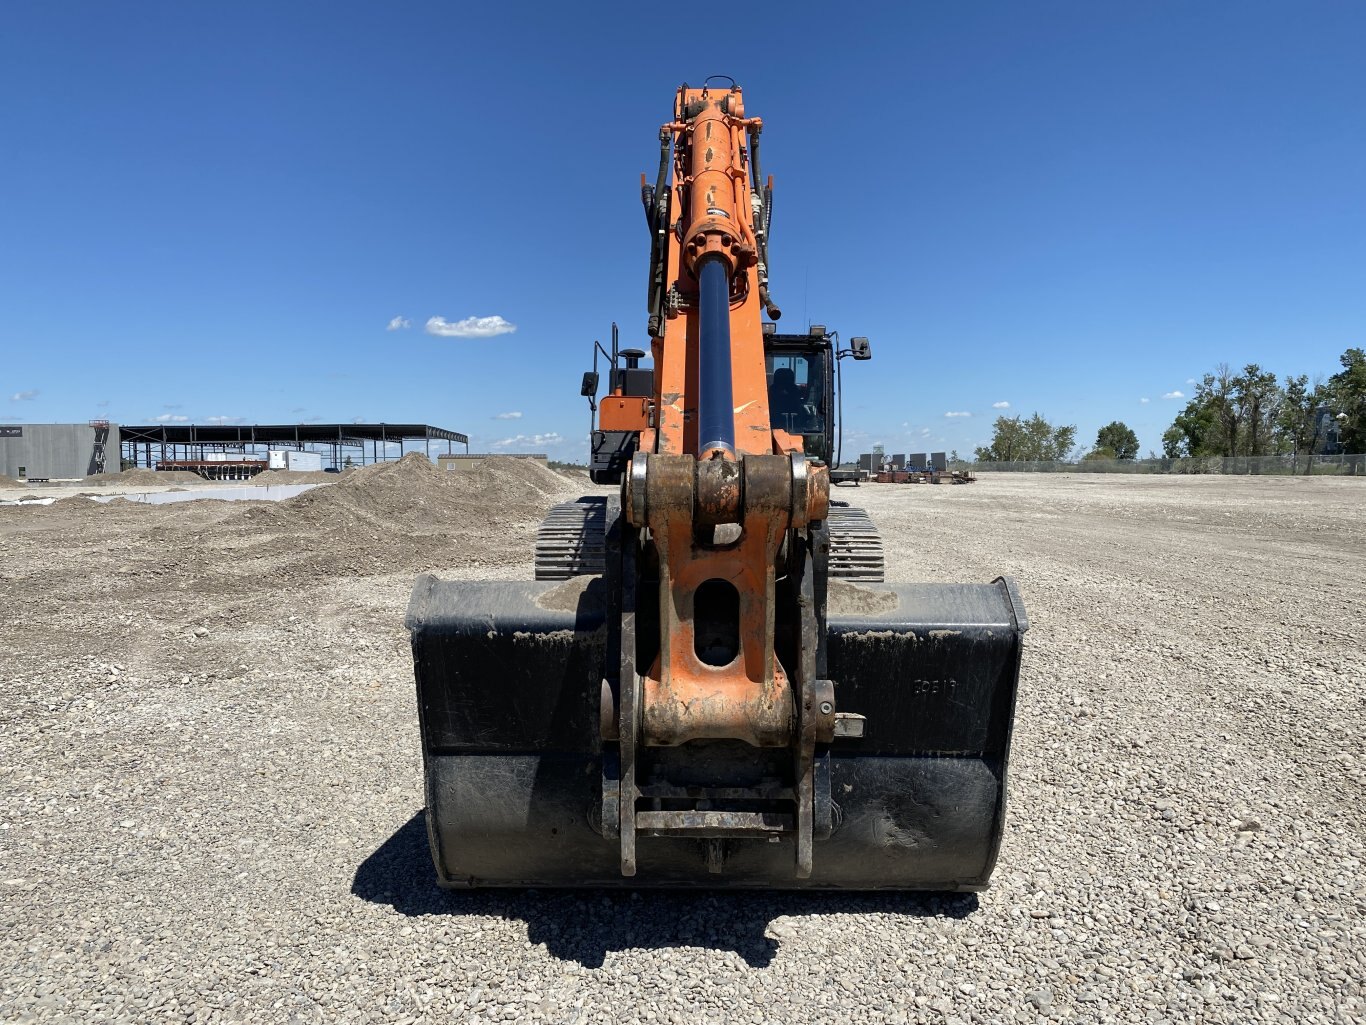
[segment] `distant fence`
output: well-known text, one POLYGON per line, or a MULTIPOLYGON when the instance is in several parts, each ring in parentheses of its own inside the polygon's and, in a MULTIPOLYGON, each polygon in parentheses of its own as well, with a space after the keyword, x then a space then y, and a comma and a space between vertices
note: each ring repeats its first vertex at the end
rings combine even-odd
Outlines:
POLYGON ((1366 454, 1321 455, 1293 457, 1287 454, 1257 457, 1208 457, 1177 459, 1107 460, 1084 460, 1076 462, 1042 461, 980 462, 966 465, 976 472, 1056 472, 1079 473, 1186 474, 1260 475, 1366 475, 1366 454))

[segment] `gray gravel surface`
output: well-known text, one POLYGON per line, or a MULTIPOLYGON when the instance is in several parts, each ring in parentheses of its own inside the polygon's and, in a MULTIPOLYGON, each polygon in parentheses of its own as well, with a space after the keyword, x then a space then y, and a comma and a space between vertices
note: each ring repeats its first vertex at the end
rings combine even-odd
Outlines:
MULTIPOLYGON (((428 567, 451 577, 529 576, 534 519, 513 507, 491 527, 464 514, 386 547, 383 507, 364 505, 333 535, 320 503, 248 516, 222 502, 133 508, 67 499, 45 509, 0 509, 0 1021, 647 1022, 1358 1021, 1364 1018, 1363 749, 1366 660, 1366 481, 1326 479, 991 475, 969 487, 867 486, 837 495, 868 507, 886 535, 889 575, 905 579, 986 580, 1002 572, 1018 577, 1031 617, 1017 723, 1007 834, 993 889, 979 896, 594 893, 444 893, 434 888, 424 833, 414 695, 402 616, 415 571, 428 567), (383 560, 347 548, 367 542, 387 554, 383 560)), ((577 491, 526 481, 538 508, 577 491)))

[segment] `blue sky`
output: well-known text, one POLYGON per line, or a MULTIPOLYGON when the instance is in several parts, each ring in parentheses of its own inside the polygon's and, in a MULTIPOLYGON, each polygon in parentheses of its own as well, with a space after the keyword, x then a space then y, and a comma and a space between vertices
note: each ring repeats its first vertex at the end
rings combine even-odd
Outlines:
POLYGON ((726 32, 713 37, 684 8, 600 5, 272 3, 14 3, 0 11, 0 420, 350 421, 427 422, 471 434, 473 448, 543 449, 582 460, 589 417, 577 381, 615 318, 628 345, 644 342, 647 236, 639 203, 639 172, 654 173, 658 131, 678 82, 730 73, 745 87, 748 110, 765 118, 764 169, 775 176, 773 291, 788 330, 814 320, 873 340, 874 362, 845 365, 847 452, 882 441, 889 450, 970 449, 988 438, 997 407, 1077 425, 1080 442, 1114 418, 1129 423, 1152 449, 1197 377, 1220 362, 1257 362, 1279 373, 1333 373, 1342 350, 1366 343, 1366 6, 1357 2, 749 4, 726 9, 726 32), (485 337, 451 336, 463 320, 498 317, 517 329, 485 337))

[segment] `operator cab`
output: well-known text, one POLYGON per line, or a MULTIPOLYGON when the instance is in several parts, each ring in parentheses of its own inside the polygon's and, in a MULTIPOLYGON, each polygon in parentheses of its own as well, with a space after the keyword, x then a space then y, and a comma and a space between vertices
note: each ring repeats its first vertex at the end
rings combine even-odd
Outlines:
POLYGON ((851 338, 848 349, 838 349, 838 336, 828 332, 824 325, 812 325, 806 334, 777 334, 775 324, 765 322, 763 326, 771 426, 802 437, 805 456, 830 465, 832 482, 840 480, 842 471, 835 465, 840 456, 838 407, 836 402, 839 361, 847 355, 861 361, 871 359, 870 346, 866 337, 851 338))
POLYGON ((834 391, 825 369, 829 358, 830 340, 808 336, 782 336, 774 334, 766 337, 766 363, 771 423, 773 428, 803 437, 806 456, 829 462, 830 446, 827 431, 834 391))
POLYGON ((775 324, 764 324, 764 359, 769 391, 769 418, 774 430, 802 436, 802 449, 809 458, 829 463, 835 447, 835 377, 832 350, 833 337, 819 324, 813 324, 806 335, 778 335, 775 324))

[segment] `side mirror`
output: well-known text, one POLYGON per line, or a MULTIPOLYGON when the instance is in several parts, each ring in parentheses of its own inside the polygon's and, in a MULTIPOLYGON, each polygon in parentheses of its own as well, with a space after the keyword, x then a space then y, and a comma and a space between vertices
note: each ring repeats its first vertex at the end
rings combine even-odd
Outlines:
POLYGON ((868 338, 864 337, 853 337, 850 341, 851 352, 855 360, 862 361, 871 359, 871 350, 868 338))
POLYGON ((595 397, 599 384, 599 374, 594 371, 584 372, 581 387, 581 396, 590 398, 595 397))

